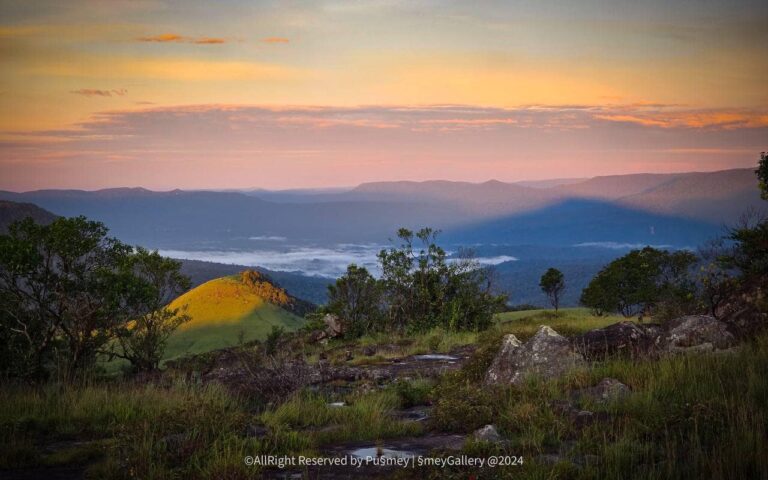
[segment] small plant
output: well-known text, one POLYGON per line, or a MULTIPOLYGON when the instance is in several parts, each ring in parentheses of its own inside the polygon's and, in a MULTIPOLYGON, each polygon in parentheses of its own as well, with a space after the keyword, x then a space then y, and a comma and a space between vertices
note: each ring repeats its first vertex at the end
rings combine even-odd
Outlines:
POLYGON ((409 381, 399 380, 393 384, 393 388, 397 393, 400 398, 402 408, 409 408, 415 406, 429 404, 433 389, 433 383, 425 380, 419 380, 409 381))
POLYGON ((270 356, 275 354, 280 341, 285 333, 285 329, 281 326, 272 326, 272 328, 266 339, 264 341, 264 345, 265 353, 270 356))

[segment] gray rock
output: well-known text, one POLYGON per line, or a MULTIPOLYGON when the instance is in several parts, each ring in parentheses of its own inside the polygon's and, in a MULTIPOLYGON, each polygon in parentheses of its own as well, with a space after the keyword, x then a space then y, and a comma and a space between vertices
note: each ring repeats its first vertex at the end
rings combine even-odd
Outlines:
POLYGON ((510 375, 509 368, 509 359, 513 357, 515 351, 523 345, 514 334, 506 334, 503 339, 501 347, 488 370, 486 376, 486 383, 490 384, 507 383, 510 375))
POLYGON ((585 364, 584 357, 573 348, 568 340, 547 326, 541 326, 535 335, 527 342, 521 345, 518 339, 512 335, 507 335, 504 339, 501 350, 494 359, 492 364, 487 373, 485 380, 487 384, 511 384, 520 385, 528 375, 536 375, 546 379, 556 378, 574 368, 585 364))
POLYGON ((665 324, 666 332, 656 341, 662 350, 669 353, 680 353, 722 350, 730 348, 736 344, 736 338, 729 332, 726 324, 711 316, 699 315, 694 315, 677 318, 665 324))
POLYGON ((577 337, 573 341, 574 346, 588 359, 601 360, 611 356, 623 356, 633 358, 647 354, 654 347, 655 339, 661 334, 652 326, 641 326, 632 322, 624 321, 601 328, 589 331, 577 337))
POLYGON ((631 391, 629 387, 616 379, 610 378, 603 378, 596 386, 583 389, 576 392, 574 396, 579 399, 588 399, 597 403, 604 403, 621 399, 629 395, 631 391))
POLYGON ((477 430, 473 433, 475 440, 493 443, 497 443, 502 441, 501 437, 497 431, 494 425, 485 425, 485 426, 477 430))
POLYGON ((336 315, 332 314, 326 314, 323 318, 323 322, 325 323, 326 327, 325 331, 327 335, 327 337, 332 338, 343 336, 345 332, 345 329, 343 323, 340 318, 336 315))

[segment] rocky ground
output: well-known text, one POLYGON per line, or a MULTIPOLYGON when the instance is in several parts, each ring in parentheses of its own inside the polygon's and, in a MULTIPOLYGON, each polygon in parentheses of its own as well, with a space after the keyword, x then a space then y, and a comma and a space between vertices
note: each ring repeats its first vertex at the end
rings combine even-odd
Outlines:
MULTIPOLYGON (((547 326, 541 326, 533 337, 523 343, 513 334, 506 335, 485 374, 485 388, 522 384, 532 376, 542 379, 555 379, 575 369, 584 369, 609 358, 660 358, 664 356, 706 352, 730 352, 739 342, 726 323, 709 316, 686 316, 662 325, 621 322, 567 338, 547 326)), ((459 370, 471 359, 476 347, 471 345, 455 349, 447 354, 428 354, 387 357, 374 356, 372 349, 363 348, 358 352, 347 351, 340 355, 341 361, 330 362, 323 353, 314 363, 298 357, 271 364, 262 357, 260 366, 248 364, 254 359, 228 352, 221 355, 201 374, 200 381, 221 383, 240 393, 284 396, 301 389, 320 392, 336 400, 351 392, 383 388, 395 382, 419 379, 436 379, 447 373, 459 370), (357 354, 370 358, 370 362, 361 362, 357 354)), ((469 438, 492 444, 504 444, 495 425, 489 424, 468 435, 450 434, 427 428, 421 436, 392 439, 381 442, 361 441, 340 443, 325 447, 319 453, 328 456, 357 456, 392 457, 425 455, 429 452, 459 451, 469 438)), ((595 412, 586 407, 614 401, 631 394, 631 388, 616 379, 606 377, 593 386, 572 391, 567 399, 552 403, 550 407, 578 429, 609 421, 606 412, 595 412)), ((302 474, 315 478, 347 478, 388 474, 391 470, 370 466, 368 470, 349 467, 324 467, 305 470, 269 470, 268 478, 301 478, 302 474)), ((593 456, 574 453, 566 442, 555 449, 537 456, 536 461, 543 464, 555 464, 568 457, 578 466, 600 461, 593 456)), ((392 412, 393 419, 406 422, 429 422, 432 408, 428 404, 392 412)), ((331 401, 335 408, 347 408, 343 401, 331 401)), ((254 435, 267 435, 267 429, 259 426, 254 435)), ((381 344, 375 351, 386 351, 389 346, 381 344)))

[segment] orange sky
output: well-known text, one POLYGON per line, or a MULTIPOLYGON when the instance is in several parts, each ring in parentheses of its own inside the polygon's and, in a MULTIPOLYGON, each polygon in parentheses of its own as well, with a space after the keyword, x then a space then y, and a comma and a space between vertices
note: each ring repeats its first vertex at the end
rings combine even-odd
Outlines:
POLYGON ((94 0, 19 2, 0 0, 0 188, 14 190, 45 188, 98 188, 129 185, 156 188, 322 187, 388 179, 514 180, 652 171, 707 170, 754 165, 760 151, 768 149, 768 32, 768 4, 756 1, 721 2, 684 0, 677 2, 554 1, 474 2, 419 0, 183 2, 152 0, 100 2, 94 0))

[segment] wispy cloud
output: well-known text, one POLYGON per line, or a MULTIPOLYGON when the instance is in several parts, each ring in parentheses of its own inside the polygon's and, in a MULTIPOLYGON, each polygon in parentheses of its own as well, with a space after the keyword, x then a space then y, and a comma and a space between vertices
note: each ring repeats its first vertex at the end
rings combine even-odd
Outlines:
POLYGON ((285 44, 289 43, 289 39, 284 37, 267 37, 262 39, 262 42, 272 44, 285 44))
POLYGON ((664 109, 657 109, 649 111, 640 110, 632 113, 618 112, 606 112, 595 115, 596 119, 605 120, 615 122, 636 124, 647 127, 654 127, 666 129, 673 128, 699 128, 732 130, 744 128, 758 128, 768 126, 768 113, 764 112, 741 109, 695 110, 678 110, 668 111, 664 109))
POLYGON ((210 37, 191 37, 173 33, 165 33, 156 35, 140 37, 136 40, 143 42, 168 43, 189 43, 205 45, 222 44, 226 43, 228 41, 224 38, 210 37))
POLYGON ((198 38, 193 40, 193 43, 198 44, 208 45, 217 44, 222 44, 227 43, 225 39, 221 38, 201 37, 203 38, 198 38))
POLYGON ((70 93, 84 96, 89 97, 103 97, 124 96, 128 93, 126 89, 113 89, 109 90, 99 89, 87 89, 82 89, 70 91, 70 93))

